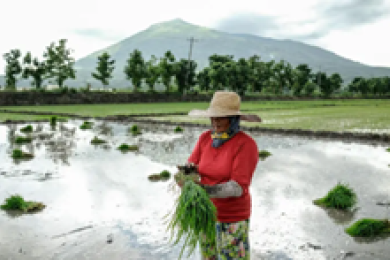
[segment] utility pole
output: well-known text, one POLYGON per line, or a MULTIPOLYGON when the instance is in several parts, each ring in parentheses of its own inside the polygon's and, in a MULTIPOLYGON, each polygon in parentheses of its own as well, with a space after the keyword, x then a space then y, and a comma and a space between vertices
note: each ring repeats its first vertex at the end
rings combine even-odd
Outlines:
POLYGON ((191 67, 191 62, 192 50, 194 42, 200 41, 198 40, 193 37, 190 38, 186 40, 190 41, 190 46, 188 60, 188 67, 187 71, 186 80, 187 86, 189 86, 189 75, 191 67))

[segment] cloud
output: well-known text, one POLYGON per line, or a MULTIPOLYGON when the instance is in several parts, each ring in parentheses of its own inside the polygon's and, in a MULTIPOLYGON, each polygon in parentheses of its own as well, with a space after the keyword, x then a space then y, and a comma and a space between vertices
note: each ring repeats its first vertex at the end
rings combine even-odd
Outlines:
POLYGON ((334 30, 349 30, 379 21, 389 15, 390 7, 385 0, 333 0, 331 1, 319 1, 313 6, 308 14, 302 15, 301 19, 290 20, 288 16, 282 16, 276 17, 250 13, 242 13, 233 15, 220 21, 216 29, 234 33, 247 33, 256 35, 307 41, 317 40, 326 36, 334 30))
POLYGON ((108 32, 104 30, 92 28, 84 28, 82 29, 77 29, 73 31, 74 34, 84 37, 92 38, 107 41, 118 40, 124 37, 123 36, 118 34, 108 32))
POLYGON ((246 33, 258 35, 266 34, 271 31, 277 30, 278 26, 275 18, 273 17, 255 14, 253 13, 238 13, 223 19, 218 22, 216 26, 216 30, 226 31, 232 33, 246 33))

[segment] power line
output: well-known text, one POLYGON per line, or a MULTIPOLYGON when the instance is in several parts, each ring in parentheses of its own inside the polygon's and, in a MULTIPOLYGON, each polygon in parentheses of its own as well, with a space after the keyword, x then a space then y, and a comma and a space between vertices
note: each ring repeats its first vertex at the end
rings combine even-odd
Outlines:
POLYGON ((191 66, 191 61, 192 51, 194 43, 194 42, 198 42, 200 40, 193 38, 195 37, 192 37, 186 40, 190 41, 190 46, 188 58, 188 67, 187 71, 186 80, 187 86, 189 86, 189 77, 191 66))

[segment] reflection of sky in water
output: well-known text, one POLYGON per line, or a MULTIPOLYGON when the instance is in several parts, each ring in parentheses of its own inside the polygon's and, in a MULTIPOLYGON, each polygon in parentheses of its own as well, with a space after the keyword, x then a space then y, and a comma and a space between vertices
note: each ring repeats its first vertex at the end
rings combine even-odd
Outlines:
MULTIPOLYGON (((11 146, 8 136, 10 129, 0 125, 0 168, 0 200, 15 192, 19 193, 29 199, 42 201, 48 206, 42 213, 10 220, 4 212, 0 214, 0 241, 8 241, 7 249, 12 248, 12 242, 25 243, 26 248, 39 246, 48 247, 54 243, 49 238, 91 224, 95 227, 110 227, 113 234, 122 237, 130 247, 138 247, 159 259, 171 259, 178 254, 180 246, 172 250, 167 243, 166 225, 162 217, 172 208, 176 194, 167 191, 171 181, 151 183, 146 179, 148 175, 165 169, 175 172, 175 166, 186 161, 202 129, 187 129, 181 134, 172 134, 175 127, 139 124, 143 135, 134 137, 127 131, 132 124, 117 124, 96 122, 93 130, 82 131, 77 128, 83 121, 65 123, 54 132, 44 124, 42 132, 32 134, 37 136, 47 133, 54 133, 53 137, 33 142, 36 158, 16 164, 10 158, 11 146), (140 152, 123 154, 116 149, 121 143, 136 144, 140 145, 140 152), (108 141, 107 145, 93 146, 88 142, 96 135, 108 141), (50 173, 48 178, 41 178, 50 173)), ((325 141, 267 135, 253 135, 260 149, 269 150, 273 155, 264 161, 260 161, 251 185, 252 198, 251 242, 254 259, 260 254, 267 259, 323 259, 340 256, 338 252, 351 250, 363 254, 374 250, 380 260, 382 255, 390 254, 390 249, 381 242, 359 244, 343 233, 343 228, 362 217, 384 218, 389 216, 385 207, 375 206, 376 202, 389 200, 390 187, 389 174, 390 153, 385 152, 385 147, 343 143, 338 141, 325 141), (359 194, 359 209, 355 215, 343 216, 327 212, 312 205, 312 200, 323 196, 339 181, 349 183, 359 194), (323 246, 321 250, 308 249, 304 246, 307 242, 323 246)), ((99 234, 88 238, 94 241, 99 239, 99 234)), ((106 259, 102 255, 93 259, 106 259)), ((80 239, 75 236, 68 239, 80 239)))

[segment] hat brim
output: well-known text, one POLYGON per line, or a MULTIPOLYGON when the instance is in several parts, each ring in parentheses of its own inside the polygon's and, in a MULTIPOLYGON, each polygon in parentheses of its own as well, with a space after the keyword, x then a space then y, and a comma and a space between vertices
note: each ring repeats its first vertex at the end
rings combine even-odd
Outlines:
POLYGON ((236 116, 240 116, 240 119, 244 121, 253 122, 262 122, 261 118, 258 116, 254 114, 244 114, 239 111, 235 111, 229 112, 227 111, 221 112, 206 110, 191 110, 188 115, 192 117, 209 117, 207 118, 214 117, 219 117, 236 116))

